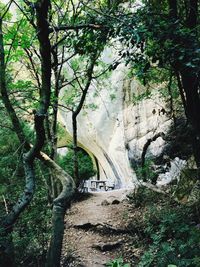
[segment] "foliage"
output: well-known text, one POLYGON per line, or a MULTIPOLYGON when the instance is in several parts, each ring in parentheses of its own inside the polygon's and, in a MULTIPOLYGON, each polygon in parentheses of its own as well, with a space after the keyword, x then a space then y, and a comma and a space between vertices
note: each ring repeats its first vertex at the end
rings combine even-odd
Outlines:
MULTIPOLYGON (((33 201, 24 214, 19 220, 14 228, 13 234, 12 238, 15 246, 15 257, 17 266, 43 266, 45 260, 48 242, 50 235, 50 209, 47 208, 47 204, 46 183, 44 174, 45 170, 38 166, 35 171, 38 178, 36 184, 37 190, 33 201)), ((0 191, 0 198, 1 196, 0 207, 2 212, 1 216, 5 215, 7 208, 9 212, 23 190, 25 177, 22 162, 21 160, 23 155, 22 147, 19 143, 17 138, 14 132, 2 127, 0 130, 0 144, 1 148, 0 153, 0 180, 1 184, 0 191)), ((29 137, 32 133, 27 124, 24 128, 29 137)), ((6 118, 4 120, 5 123, 6 118)))
MULTIPOLYGON (((79 172, 79 177, 80 181, 88 179, 96 174, 96 172, 94 169, 93 163, 91 158, 83 149, 79 149, 78 154, 79 172)), ((74 176, 73 167, 73 158, 74 154, 70 147, 66 155, 62 157, 60 155, 58 159, 58 164, 65 170, 73 177, 74 176)))
POLYGON ((20 266, 43 266, 46 259, 46 255, 51 232, 51 210, 46 206, 48 205, 45 182, 44 180, 42 181, 38 181, 37 186, 38 189, 35 195, 34 199, 31 204, 24 213, 22 218, 20 218, 17 224, 13 233, 13 240, 15 244, 16 256, 17 264, 20 266))
POLYGON ((89 109, 93 111, 97 110, 98 109, 98 105, 95 104, 95 103, 91 103, 87 105, 85 105, 85 109, 89 109))
POLYGON ((23 169, 22 165, 20 161, 22 155, 21 152, 20 146, 16 137, 14 133, 4 128, 3 127, 0 131, 0 143, 1 147, 0 154, 0 173, 1 185, 0 192, 2 196, 3 194, 5 198, 8 202, 7 204, 9 207, 17 196, 19 188, 22 184, 23 180, 23 169), (20 182, 20 186, 19 184, 18 182, 20 182))
MULTIPOLYGON (((62 59, 61 51, 63 50, 63 59, 70 68, 60 69, 60 82, 67 86, 65 104, 69 110, 74 110, 79 103, 81 90, 87 85, 86 80, 88 63, 91 58, 97 58, 94 76, 107 77, 100 74, 107 68, 101 62, 100 56, 106 43, 110 41, 111 37, 118 38, 122 45, 119 57, 132 67, 132 74, 136 75, 143 84, 151 83, 163 83, 165 88, 171 87, 171 98, 176 100, 179 98, 176 81, 176 71, 194 73, 198 78, 200 62, 199 36, 199 25, 194 29, 187 28, 188 1, 178 1, 178 19, 171 18, 167 1, 144 1, 140 8, 134 10, 134 14, 119 4, 125 1, 61 1, 52 1, 49 12, 48 23, 50 28, 51 50, 52 54, 56 50, 59 61, 62 59), (63 33, 55 31, 57 26, 68 25, 75 28, 79 25, 95 25, 79 29, 67 30, 63 33), (170 75, 173 76, 170 87, 168 82, 170 75)), ((35 28, 29 25, 36 22, 34 6, 35 1, 26 5, 29 1, 18 1, 19 8, 17 19, 11 22, 12 16, 8 11, 4 18, 3 25, 6 65, 6 79, 9 97, 18 116, 22 121, 28 141, 32 140, 34 134, 32 130, 33 121, 32 110, 37 108, 41 79, 41 73, 39 47, 37 39, 38 33, 35 28), (21 66, 30 73, 31 77, 24 77, 21 71, 21 66), (28 120, 31 125, 24 124, 28 120)), ((196 213, 190 208, 168 205, 161 210, 153 204, 152 209, 148 209, 143 223, 147 226, 144 232, 147 243, 146 251, 140 261, 139 266, 161 266, 165 265, 190 266, 199 266, 199 253, 197 249, 199 245, 199 229, 195 226, 196 218, 190 218, 196 213)), ((48 208, 46 181, 46 170, 41 166, 36 166, 37 190, 35 198, 14 229, 13 238, 16 248, 16 256, 17 264, 21 266, 38 266, 37 258, 44 259, 47 247, 49 235, 49 220, 50 216, 48 208)), ((15 135, 11 131, 10 123, 1 106, 1 122, 5 128, 0 129, 0 172, 1 182, 0 193, 2 197, 0 204, 3 211, 2 216, 6 213, 6 204, 10 211, 24 187, 24 172, 22 164, 23 144, 19 144, 15 135)), ((80 180, 87 179, 95 174, 91 159, 81 149, 78 154, 80 180)), ((137 169, 138 176, 145 180, 155 181, 155 174, 152 168, 152 162, 147 160, 145 167, 137 169)), ((59 160, 60 165, 73 176, 72 155, 71 149, 64 158, 59 160)), ((155 199, 146 192, 141 192, 134 199, 139 206, 153 203, 155 199)), ((57 107, 58 96, 52 94, 51 99, 52 105, 48 113, 50 123, 52 120, 51 116, 57 107)), ((139 96, 133 96, 135 102, 150 97, 150 91, 139 96)), ((122 259, 115 259, 110 266, 127 266, 122 259)), ((8 8, 0 3, 0 15, 8 8)), ((93 103, 87 106, 96 111, 97 106, 93 103)), ((162 90, 162 94, 167 98, 168 90, 162 90)), ((115 99, 115 94, 110 94, 111 101, 115 99)), ((50 68, 55 68, 56 64, 55 59, 50 68)), ((119 62, 115 62, 111 69, 116 67, 119 62)), ((52 136, 56 139, 56 131, 52 136)), ((63 62, 58 62, 59 67, 63 62)))
POLYGON ((150 181, 152 183, 156 183, 157 177, 158 176, 153 167, 154 165, 154 163, 152 159, 149 158, 145 160, 145 163, 143 167, 140 164, 135 167, 135 169, 138 180, 144 181, 147 182, 145 181, 150 181))
POLYGON ((150 99, 152 94, 149 90, 146 90, 145 92, 138 95, 134 94, 133 95, 133 103, 135 104, 145 99, 150 99))
MULTIPOLYGON (((124 20, 123 26, 119 28, 117 33, 120 34, 122 42, 127 46, 121 52, 126 59, 128 63, 132 63, 134 67, 135 73, 138 77, 149 82, 156 75, 152 75, 152 71, 156 74, 160 73, 159 69, 165 68, 166 69, 177 64, 177 60, 182 66, 189 67, 198 68, 199 52, 198 46, 196 41, 194 41, 195 35, 193 31, 188 29, 184 24, 169 18, 168 14, 169 10, 163 10, 163 13, 159 15, 156 8, 150 4, 146 4, 135 12, 134 17, 128 16, 124 20)), ((183 15, 182 19, 184 22, 185 18, 183 15)), ((169 75, 166 75, 165 79, 169 77, 169 75)))
POLYGON ((134 192, 128 195, 129 201, 130 203, 134 204, 135 207, 141 207, 139 208, 145 207, 152 204, 153 203, 160 203, 163 201, 165 201, 165 197, 163 195, 156 192, 152 191, 148 189, 144 186, 138 186, 140 187, 136 188, 134 192))
POLYGON ((199 208, 197 208, 199 204, 194 206, 185 206, 178 204, 164 196, 158 194, 146 188, 139 188, 132 199, 133 203, 139 203, 141 208, 143 206, 143 215, 140 219, 140 225, 134 226, 142 234, 138 236, 140 240, 139 241, 140 247, 143 247, 143 253, 137 265, 139 267, 152 267, 156 266, 159 267, 175 265, 175 266, 184 267, 188 266, 192 267, 199 266, 200 260, 199 244, 200 240, 200 233, 198 221, 199 213, 199 208))
POLYGON ((121 258, 116 258, 118 259, 115 259, 106 264, 106 266, 111 267, 130 267, 130 265, 126 263, 123 262, 125 261, 121 258))
MULTIPOLYGON (((33 130, 35 109, 43 104, 49 106, 49 97, 47 88, 51 89, 50 108, 45 114, 45 129, 40 131, 41 135, 46 134, 48 147, 44 148, 44 151, 51 151, 51 158, 55 155, 57 137, 56 116, 59 91, 65 82, 69 91, 67 108, 75 109, 79 102, 83 87, 87 85, 85 77, 93 75, 88 73, 90 59, 97 59, 103 50, 106 42, 109 38, 109 30, 105 27, 100 26, 105 23, 106 19, 87 8, 85 4, 74 1, 61 1, 47 1, 49 6, 48 15, 48 25, 45 29, 47 38, 50 42, 52 58, 49 56, 44 59, 42 53, 42 46, 45 45, 39 35, 42 27, 38 21, 44 13, 38 11, 48 6, 38 0, 33 3, 20 1, 16 2, 8 2, 6 6, 0 5, 0 14, 4 16, 3 21, 3 39, 1 45, 1 55, 5 54, 6 83, 5 90, 11 102, 10 110, 12 114, 16 112, 20 125, 29 122, 28 131, 24 131, 28 142, 33 140, 35 134, 33 130), (53 29, 66 24, 72 26, 73 30, 57 32, 53 29), (17 9, 14 20, 8 11, 12 4, 17 9), (98 30, 93 27, 76 28, 76 24, 97 25, 98 30), (51 88, 49 82, 50 72, 55 73, 51 88), (69 65, 69 69, 63 68, 63 62, 69 65), (47 73, 47 67, 52 70, 47 73), (3 11, 7 12, 5 17, 3 11)), ((37 192, 31 206, 18 223, 13 233, 13 239, 16 249, 16 263, 21 266, 38 265, 37 258, 44 258, 46 252, 49 236, 49 213, 47 197, 47 187, 51 187, 48 177, 48 171, 44 171, 42 166, 34 167, 36 176, 38 177, 37 192)), ((10 134, 8 138, 3 132, 1 158, 0 162, 2 183, 0 190, 10 211, 24 188, 23 151, 23 144, 19 144, 16 137, 10 134)), ((79 154, 80 179, 86 179, 95 174, 91 160, 81 150, 79 154)), ((93 8, 107 8, 108 4, 104 1, 94 1, 85 3, 93 8)), ((72 152, 66 159, 67 171, 72 174, 72 152)), ((2 121, 8 129, 12 128, 6 116, 2 121)), ((96 73, 101 77, 102 67, 99 60, 97 64, 101 65, 96 73)), ((44 143, 38 134, 37 144, 44 143)), ((0 204, 5 211, 4 203, 2 200, 0 204)), ((96 109, 93 103, 90 108, 96 109)), ((13 121, 19 123, 15 117, 13 121)), ((4 111, 1 106, 2 115, 4 111)), ((39 126, 43 128, 43 123, 39 126)))
MULTIPOLYGON (((143 1, 137 8, 133 7, 132 12, 128 9, 121 8, 117 17, 113 18, 113 35, 123 44, 119 54, 131 68, 130 77, 137 76, 140 81, 145 85, 162 84, 162 90, 158 90, 167 97, 166 99, 170 106, 170 110, 174 109, 171 114, 173 118, 176 113, 185 109, 191 109, 190 117, 187 110, 186 114, 191 124, 193 124, 191 117, 195 117, 199 112, 192 113, 194 103, 192 104, 189 102, 188 106, 184 105, 184 98, 187 102, 192 93, 190 89, 191 81, 187 83, 186 80, 194 76, 194 83, 199 74, 199 67, 200 51, 199 47, 200 41, 199 36, 199 20, 195 18, 195 11, 198 18, 199 9, 195 10, 195 4, 199 1, 143 1), (177 14, 172 14, 174 10, 171 10, 170 5, 174 7, 177 3, 177 14), (184 97, 182 90, 187 94, 184 97), (179 80, 179 76, 181 76, 182 81, 179 80), (195 26, 191 26, 192 22, 195 26)), ((195 91, 199 87, 197 81, 195 91)))
POLYGON ((145 233, 150 242, 149 246, 147 250, 142 257, 140 262, 138 266, 166 266, 173 263, 174 264, 181 267, 190 266, 197 266, 197 264, 200 260, 200 256, 198 248, 199 244, 200 236, 200 232, 191 219, 191 211, 184 207, 178 208, 180 207, 170 208, 166 207, 161 210, 157 209, 154 207, 148 211, 147 215, 145 219, 146 225, 145 233))

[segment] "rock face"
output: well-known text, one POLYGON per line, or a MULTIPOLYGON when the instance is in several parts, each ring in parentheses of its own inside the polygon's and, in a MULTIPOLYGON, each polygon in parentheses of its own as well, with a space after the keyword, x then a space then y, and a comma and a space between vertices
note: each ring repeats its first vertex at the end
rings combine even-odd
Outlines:
MULTIPOLYGON (((156 134, 160 132, 166 132, 169 128, 171 124, 171 120, 167 115, 167 113, 164 102, 158 92, 160 87, 154 88, 149 94, 148 90, 141 86, 137 81, 133 80, 126 80, 124 86, 125 98, 123 111, 124 127, 124 134, 126 141, 126 146, 128 150, 129 154, 129 160, 136 160, 140 158, 142 153, 143 148, 148 139, 152 138, 156 134), (147 93, 144 93, 146 89, 147 93)), ((160 137, 154 142, 152 142, 148 150, 148 154, 152 154, 154 156, 158 156, 162 152, 165 141, 160 137)))
MULTIPOLYGON (((78 140, 86 150, 92 153, 97 160, 99 169, 100 179, 107 180, 111 183, 115 183, 115 188, 132 187, 137 183, 137 179, 133 169, 131 167, 131 161, 141 157, 142 149, 148 138, 150 138, 160 131, 166 131, 171 122, 166 115, 165 108, 157 92, 152 93, 151 97, 144 95, 143 99, 139 99, 141 95, 145 94, 145 89, 135 80, 127 77, 128 70, 124 65, 119 65, 109 78, 99 87, 97 83, 91 86, 87 99, 85 107, 78 116, 78 140), (96 105, 94 109, 88 108, 92 103, 96 105)), ((72 128, 71 113, 61 109, 59 112, 59 120, 65 127, 68 132, 72 135, 72 128)), ((155 155, 161 153, 164 143, 163 138, 159 138, 149 146, 148 153, 155 155)), ((64 88, 61 93, 61 99, 65 92, 64 88)))

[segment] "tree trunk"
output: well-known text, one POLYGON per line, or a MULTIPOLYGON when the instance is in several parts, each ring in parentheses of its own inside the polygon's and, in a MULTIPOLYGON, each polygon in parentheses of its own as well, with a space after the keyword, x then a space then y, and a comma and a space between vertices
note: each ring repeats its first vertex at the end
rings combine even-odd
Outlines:
MULTIPOLYGON (((52 49, 53 60, 54 60, 53 64, 53 68, 55 83, 55 88, 53 94, 53 110, 52 119, 51 123, 49 140, 50 146, 50 158, 54 160, 55 162, 57 155, 57 122, 58 106, 58 102, 60 87, 60 82, 62 65, 62 63, 60 68, 58 68, 58 50, 57 45, 55 49, 56 50, 52 49)), ((50 177, 50 185, 51 189, 52 201, 59 195, 62 190, 62 187, 59 181, 56 181, 56 178, 51 172, 50 177)), ((58 37, 56 33, 56 42, 58 37)))
MULTIPOLYGON (((54 161, 49 158, 45 161, 52 167, 53 165, 54 169, 53 176, 56 176, 60 181, 62 185, 62 190, 58 197, 53 201, 52 220, 52 231, 51 240, 48 253, 47 258, 46 266, 51 267, 56 267, 60 266, 60 259, 62 247, 62 242, 64 230, 64 219, 65 213, 71 199, 73 192, 74 184, 72 178, 69 176, 66 177, 66 173, 54 163, 54 161)), ((46 0, 40 1, 38 0, 36 9, 37 23, 38 33, 38 37, 40 45, 41 60, 42 78, 42 84, 43 94, 41 95, 43 106, 47 108, 50 100, 49 88, 51 88, 51 81, 47 77, 51 76, 51 47, 49 37, 48 12, 50 5, 50 1, 46 0)))
POLYGON ((174 123, 174 127, 176 128, 176 116, 174 108, 174 104, 172 92, 172 82, 173 76, 171 72, 170 74, 170 79, 168 85, 168 91, 170 98, 170 104, 169 102, 170 106, 170 113, 172 114, 170 114, 172 118, 174 123))
POLYGON ((78 187, 79 183, 79 177, 78 160, 78 154, 77 137, 77 117, 75 113, 73 111, 72 116, 73 133, 73 149, 74 153, 73 157, 74 169, 74 178, 76 186, 78 187))
MULTIPOLYGON (((198 169, 200 169, 200 101, 199 90, 200 86, 199 81, 200 77, 199 68, 198 70, 193 67, 188 67, 182 62, 177 60, 175 68, 175 72, 178 80, 178 85, 182 99, 185 111, 186 116, 190 124, 193 129, 194 135, 193 144, 193 150, 196 162, 198 169)), ((185 43, 183 47, 187 51, 189 44, 191 49, 192 47, 194 50, 199 47, 198 40, 198 36, 196 31, 198 11, 198 0, 189 0, 189 12, 187 12, 187 17, 185 21, 186 27, 194 34, 189 41, 188 39, 188 43, 185 43)), ((173 19, 177 19, 177 1, 168 0, 169 8, 169 16, 173 19)), ((199 177, 200 180, 200 174, 199 177)))
POLYGON ((73 196, 75 190, 75 186, 74 181, 71 176, 70 176, 60 167, 51 159, 46 155, 44 153, 40 153, 41 157, 40 158, 51 170, 53 175, 59 179, 62 185, 62 190, 60 194, 58 196, 53 202, 52 219, 52 231, 51 240, 48 252, 47 258, 46 267, 59 267, 60 265, 60 259, 62 247, 62 243, 64 231, 64 218, 66 211, 66 209, 70 206, 71 200, 73 196))
POLYGON ((182 82, 186 97, 186 107, 185 112, 188 119, 193 129, 194 134, 193 139, 193 150, 197 167, 200 168, 200 99, 198 91, 199 87, 198 79, 197 78, 192 69, 186 69, 185 71, 181 72, 181 74, 182 82))
POLYGON ((40 46, 42 82, 40 94, 40 104, 38 109, 35 113, 35 127, 36 137, 34 146, 30 146, 27 142, 22 127, 9 99, 6 86, 4 56, 3 37, 1 25, 2 24, 0 19, 0 88, 2 96, 2 99, 17 135, 21 143, 24 144, 28 151, 24 157, 24 165, 26 180, 26 184, 24 192, 9 214, 4 219, 1 223, 1 235, 0 258, 0 266, 13 266, 13 254, 11 238, 12 229, 13 225, 21 213, 31 201, 35 187, 34 162, 35 158, 37 157, 44 162, 47 166, 51 168, 54 175, 59 178, 62 184, 62 191, 54 201, 53 206, 52 236, 47 261, 47 266, 59 266, 64 226, 64 217, 67 206, 68 207, 74 191, 74 183, 72 178, 68 175, 52 160, 44 154, 39 154, 44 144, 45 138, 45 134, 44 121, 47 115, 50 100, 51 84, 51 48, 49 38, 48 12, 50 4, 50 0, 38 0, 36 4, 37 29, 37 33, 40 46))
POLYGON ((156 139, 160 137, 164 139, 165 138, 165 134, 162 132, 160 132, 156 134, 151 138, 149 138, 143 147, 143 149, 141 157, 141 167, 144 168, 145 164, 145 159, 146 153, 148 148, 152 142, 156 141, 156 139))
POLYGON ((78 160, 78 155, 77 136, 77 117, 81 110, 84 104, 86 97, 88 91, 92 80, 92 76, 94 68, 97 59, 98 57, 96 52, 95 54, 91 56, 91 58, 89 66, 87 70, 87 80, 84 89, 82 89, 82 93, 80 101, 74 111, 72 111, 72 118, 73 136, 73 143, 74 157, 73 162, 74 160, 74 176, 75 182, 78 187, 79 183, 79 179, 78 160))

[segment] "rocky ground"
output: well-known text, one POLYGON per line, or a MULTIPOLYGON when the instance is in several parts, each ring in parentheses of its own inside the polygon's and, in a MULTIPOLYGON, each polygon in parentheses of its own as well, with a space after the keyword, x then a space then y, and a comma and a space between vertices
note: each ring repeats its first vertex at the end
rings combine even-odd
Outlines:
POLYGON ((77 267, 98 267, 105 266, 111 260, 122 256, 125 262, 129 262, 134 267, 134 258, 136 261, 140 253, 137 248, 133 247, 134 241, 134 233, 130 227, 131 221, 135 214, 141 212, 138 210, 133 210, 133 208, 126 199, 126 195, 130 192, 126 190, 112 190, 114 191, 94 193, 77 202, 73 203, 71 208, 66 215, 65 221, 66 225, 63 244, 62 262, 62 266, 77 267))

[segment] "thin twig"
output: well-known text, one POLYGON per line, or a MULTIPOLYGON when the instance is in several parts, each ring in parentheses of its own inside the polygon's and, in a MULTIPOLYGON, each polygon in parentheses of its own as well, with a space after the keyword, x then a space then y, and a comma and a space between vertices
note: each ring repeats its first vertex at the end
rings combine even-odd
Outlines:
POLYGON ((4 13, 1 18, 3 20, 9 10, 11 5, 13 1, 14 0, 11 0, 8 4, 8 5, 5 12, 4 13))
POLYGON ((6 212, 7 215, 9 212, 6 200, 4 196, 5 195, 2 195, 3 199, 6 212))

